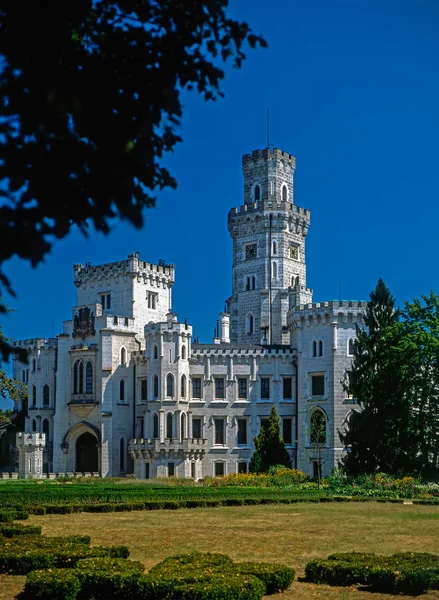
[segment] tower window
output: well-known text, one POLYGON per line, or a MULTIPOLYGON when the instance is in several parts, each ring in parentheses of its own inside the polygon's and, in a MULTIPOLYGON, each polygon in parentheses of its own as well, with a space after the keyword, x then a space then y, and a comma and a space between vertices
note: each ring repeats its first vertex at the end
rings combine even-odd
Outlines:
POLYGON ((125 402, 125 381, 126 380, 122 379, 120 381, 120 391, 119 398, 120 402, 125 402))
POLYGON ((293 260, 298 260, 298 246, 294 245, 291 245, 290 248, 290 258, 295 259, 293 260))
POLYGON ((37 396, 36 386, 34 384, 32 387, 32 405, 35 406, 36 406, 37 396))
POLYGON ((181 356, 182 360, 185 360, 186 358, 186 346, 184 345, 183 344, 181 352, 181 356))
POLYGON ((256 185, 254 189, 254 201, 256 202, 260 201, 260 186, 258 185, 256 185))
POLYGON ((351 337, 348 341, 348 356, 354 356, 355 346, 354 340, 351 337))
POLYGON ((285 185, 283 185, 282 190, 282 201, 286 202, 287 200, 288 195, 287 186, 285 185))
POLYGON ((153 359, 157 360, 158 358, 158 346, 156 345, 154 345, 153 352, 153 359))
POLYGON ((73 394, 82 394, 84 389, 83 385, 84 381, 84 369, 82 360, 77 360, 74 365, 73 374, 73 394))
POLYGON ((181 377, 181 396, 182 398, 186 398, 186 376, 183 374, 181 377))
POLYGON ((173 417, 172 413, 168 413, 166 423, 166 438, 171 439, 173 438, 173 417))
POLYGON ((126 365, 126 350, 123 346, 121 349, 120 356, 120 365, 123 367, 127 366, 126 365))
POLYGON ((325 380, 324 375, 320 374, 313 374, 311 378, 311 395, 314 396, 324 396, 325 392, 325 380))
POLYGON ((142 379, 141 382, 141 399, 142 401, 146 401, 147 399, 147 379, 142 379))
POLYGON ((168 374, 167 377, 166 384, 167 382, 167 397, 173 397, 174 395, 174 378, 172 374, 168 374))
POLYGON ((245 286, 246 291, 250 291, 251 285, 251 281, 250 277, 247 277, 246 280, 246 288, 245 286))
POLYGON ((48 385, 44 385, 43 390, 43 405, 44 407, 48 407, 50 404, 50 390, 48 385))
POLYGON ((272 243, 272 253, 273 255, 277 255, 277 243, 278 242, 274 241, 272 243))
POLYGON ((278 279, 278 267, 277 262, 273 262, 272 265, 272 278, 276 280, 278 279))
POLYGON ((246 318, 246 326, 247 334, 250 335, 254 333, 254 318, 252 313, 249 313, 246 318))
POLYGON ((105 294, 101 294, 101 300, 102 310, 109 309, 111 308, 111 294, 109 293, 105 294))
POLYGON ((256 288, 256 280, 255 276, 252 276, 252 290, 255 290, 256 288))
POLYGON ((157 414, 154 414, 153 419, 153 438, 156 439, 159 437, 159 418, 157 414))

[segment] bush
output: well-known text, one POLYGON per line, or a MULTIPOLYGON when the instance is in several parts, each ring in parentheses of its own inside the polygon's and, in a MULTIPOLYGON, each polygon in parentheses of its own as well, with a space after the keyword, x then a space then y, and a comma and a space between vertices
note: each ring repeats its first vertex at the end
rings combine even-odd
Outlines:
POLYGON ((373 554, 357 553, 336 553, 325 559, 311 561, 305 566, 306 579, 311 582, 346 586, 356 584, 368 585, 371 590, 392 593, 399 593, 418 594, 429 589, 439 589, 439 556, 425 553, 399 553, 392 556, 382 556, 373 554))
POLYGON ((235 564, 235 569, 237 573, 245 575, 253 575, 259 578, 264 583, 266 590, 265 594, 273 594, 285 590, 293 583, 295 575, 294 569, 285 566, 266 563, 249 562, 235 564))
POLYGON ((61 569, 56 569, 49 572, 45 571, 32 571, 27 577, 23 595, 25 598, 43 600, 75 600, 81 589, 81 584, 77 575, 76 571, 61 569))
POLYGON ((29 518, 29 513, 25 511, 19 510, 0 510, 0 523, 10 523, 14 520, 25 520, 29 518))
POLYGON ((9 538, 16 536, 30 536, 41 535, 42 527, 40 526, 29 526, 17 524, 4 524, 0 526, 0 535, 9 538))
POLYGON ((74 511, 72 505, 60 505, 54 504, 52 505, 46 505, 45 510, 46 508, 46 514, 70 514, 74 511))
POLYGON ((178 585, 174 587, 174 594, 182 600, 221 600, 225 599, 242 600, 259 600, 265 595, 265 587, 262 581, 256 577, 249 575, 242 576, 234 575, 230 575, 226 579, 219 577, 182 585, 178 585))

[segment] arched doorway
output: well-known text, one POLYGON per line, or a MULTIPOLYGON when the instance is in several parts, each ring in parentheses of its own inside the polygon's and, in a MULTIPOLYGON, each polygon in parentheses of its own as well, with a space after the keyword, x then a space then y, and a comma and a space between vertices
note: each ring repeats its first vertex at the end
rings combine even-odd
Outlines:
POLYGON ((98 457, 97 440, 95 436, 88 432, 86 432, 79 436, 76 442, 76 472, 98 472, 98 457))

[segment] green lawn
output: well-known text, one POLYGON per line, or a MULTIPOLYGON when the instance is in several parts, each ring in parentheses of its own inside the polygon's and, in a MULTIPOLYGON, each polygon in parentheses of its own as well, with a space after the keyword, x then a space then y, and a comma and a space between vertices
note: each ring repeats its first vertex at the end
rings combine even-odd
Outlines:
MULTIPOLYGON (((297 569, 299 577, 303 575, 306 562, 311 558, 341 551, 359 551, 389 554, 398 551, 439 552, 439 507, 414 505, 380 504, 374 502, 349 504, 307 504, 254 506, 167 511, 149 511, 118 513, 33 516, 25 523, 43 525, 43 535, 57 535, 88 534, 92 536, 92 544, 127 544, 131 551, 131 558, 143 561, 147 569, 168 555, 194 550, 228 553, 234 560, 259 560, 284 563, 297 569)), ((389 595, 374 594, 354 588, 333 588, 296 582, 289 591, 270 598, 287 600, 300 599, 383 600, 393 598, 389 595)), ((22 587, 25 578, 0 576, 0 598, 10 600, 22 587)), ((439 591, 417 597, 439 600, 439 591)))

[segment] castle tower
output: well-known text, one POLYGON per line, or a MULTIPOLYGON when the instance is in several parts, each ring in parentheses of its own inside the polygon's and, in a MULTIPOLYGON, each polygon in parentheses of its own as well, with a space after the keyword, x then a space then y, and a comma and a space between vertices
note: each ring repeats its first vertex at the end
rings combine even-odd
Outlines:
POLYGON ((46 437, 44 433, 25 433, 21 432, 16 434, 16 444, 19 454, 19 465, 18 472, 20 478, 43 478, 43 452, 46 442, 46 437))
POLYGON ((236 343, 290 344, 290 335, 287 324, 287 312, 290 307, 312 301, 312 291, 306 287, 306 268, 305 239, 310 223, 310 211, 296 206, 294 202, 294 185, 295 157, 277 148, 268 148, 243 155, 242 164, 244 179, 244 206, 230 210, 228 219, 229 231, 233 241, 232 295, 228 302, 231 315, 231 342, 236 343))

